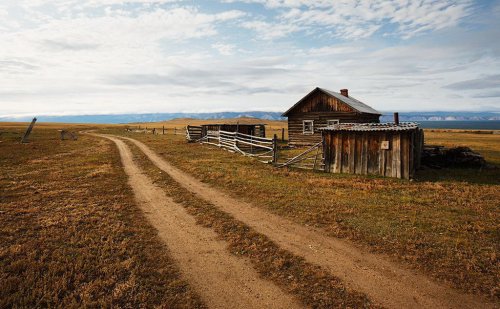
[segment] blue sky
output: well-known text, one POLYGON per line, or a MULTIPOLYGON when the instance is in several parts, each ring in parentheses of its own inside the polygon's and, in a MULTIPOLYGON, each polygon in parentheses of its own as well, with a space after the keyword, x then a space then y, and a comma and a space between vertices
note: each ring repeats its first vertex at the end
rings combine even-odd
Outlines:
POLYGON ((500 1, 404 1, 250 0, 197 1, 193 0, 131 0, 0 0, 0 116, 170 112, 246 111, 251 110, 284 111, 316 86, 336 91, 348 87, 350 95, 382 111, 500 111, 500 1))

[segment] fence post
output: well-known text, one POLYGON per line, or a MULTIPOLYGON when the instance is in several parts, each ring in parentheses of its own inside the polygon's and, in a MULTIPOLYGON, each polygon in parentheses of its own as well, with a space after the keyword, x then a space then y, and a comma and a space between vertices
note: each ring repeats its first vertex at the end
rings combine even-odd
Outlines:
POLYGON ((31 122, 26 131, 21 140, 21 143, 26 143, 28 142, 28 138, 31 133, 32 130, 34 125, 37 120, 36 116, 35 118, 33 118, 31 122))
POLYGON ((165 135, 165 128, 166 127, 162 126, 162 135, 165 135))
POLYGON ((323 170, 324 172, 328 172, 329 171, 329 167, 326 166, 326 143, 325 136, 322 132, 322 145, 321 143, 322 149, 322 160, 321 164, 323 164, 323 170))
POLYGON ((274 134, 273 141, 273 156, 272 163, 275 164, 277 163, 278 159, 278 147, 277 136, 278 135, 274 134))
POLYGON ((282 128, 282 136, 281 140, 284 141, 285 141, 285 130, 286 129, 282 128))

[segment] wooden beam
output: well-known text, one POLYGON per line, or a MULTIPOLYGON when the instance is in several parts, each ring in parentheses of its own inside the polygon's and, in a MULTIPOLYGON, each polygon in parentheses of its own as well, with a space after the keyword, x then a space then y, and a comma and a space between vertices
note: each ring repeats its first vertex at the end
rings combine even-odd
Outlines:
POLYGON ((31 122, 26 131, 21 140, 21 143, 28 143, 28 141, 29 135, 30 135, 35 123, 37 120, 36 116, 31 122))

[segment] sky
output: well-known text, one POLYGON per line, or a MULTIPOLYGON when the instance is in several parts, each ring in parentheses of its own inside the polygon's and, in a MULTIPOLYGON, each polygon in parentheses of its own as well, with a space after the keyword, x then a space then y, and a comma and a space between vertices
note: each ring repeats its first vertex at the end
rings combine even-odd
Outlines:
POLYGON ((350 95, 381 111, 500 111, 500 1, 476 1, 332 0, 156 0, 0 0, 0 116, 54 115, 241 111, 284 111, 317 86, 338 92, 342 88, 348 88, 350 95))

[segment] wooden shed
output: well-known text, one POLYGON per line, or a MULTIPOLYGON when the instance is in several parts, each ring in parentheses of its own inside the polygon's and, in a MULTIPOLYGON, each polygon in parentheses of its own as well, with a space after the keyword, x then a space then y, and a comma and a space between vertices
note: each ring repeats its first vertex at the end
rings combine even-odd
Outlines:
POLYGON ((200 126, 187 126, 187 139, 191 141, 197 140, 207 135, 207 132, 212 131, 217 131, 236 132, 249 135, 260 137, 265 137, 265 124, 240 124, 204 124, 200 126))
POLYGON ((311 145, 321 141, 321 133, 319 129, 331 125, 341 123, 378 123, 381 113, 360 101, 350 96, 347 89, 341 89, 339 93, 321 88, 316 88, 305 96, 281 116, 288 117, 288 123, 289 145, 311 145))
POLYGON ((419 167, 424 140, 423 131, 416 123, 402 123, 398 124, 390 123, 345 123, 331 126, 321 129, 323 140, 323 151, 325 167, 325 171, 335 173, 345 173, 386 176, 407 179, 412 178, 415 172, 419 167))

